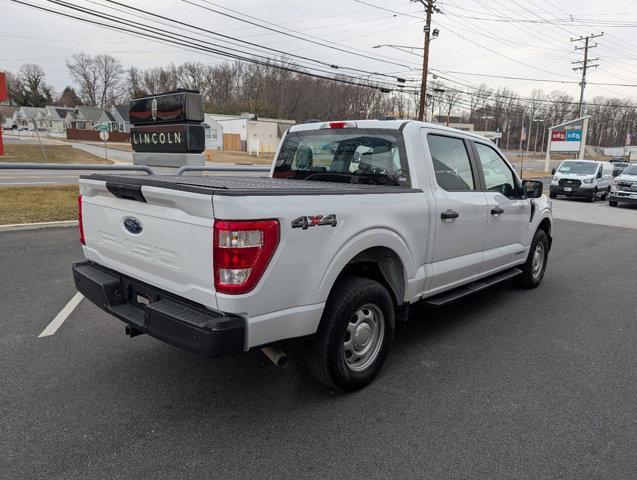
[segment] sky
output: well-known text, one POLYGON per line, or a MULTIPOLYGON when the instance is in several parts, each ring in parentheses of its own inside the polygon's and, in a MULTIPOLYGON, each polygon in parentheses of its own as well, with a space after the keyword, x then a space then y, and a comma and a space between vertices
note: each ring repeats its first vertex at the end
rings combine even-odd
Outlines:
MULTIPOLYGON (((589 70, 586 99, 598 96, 637 99, 637 11, 634 0, 580 1, 544 0, 437 0, 440 13, 434 13, 432 27, 439 30, 439 36, 431 43, 430 66, 435 77, 459 88, 484 82, 491 87, 506 86, 527 97, 535 87, 545 91, 560 90, 578 98, 581 72, 574 72, 572 62, 583 59, 583 51, 574 48, 582 43, 570 42, 571 38, 604 32, 604 36, 591 40, 597 47, 590 50, 591 57, 599 57, 599 68, 589 70), (480 75, 519 77, 541 81, 494 78, 480 75), (636 85, 596 85, 592 83, 636 85)), ((371 77, 395 83, 391 76, 405 77, 414 88, 419 84, 422 50, 403 47, 423 47, 424 6, 420 3, 402 0, 155 0, 118 1, 194 26, 199 38, 229 48, 203 29, 323 62, 321 69, 331 71, 329 64, 340 65, 339 71, 367 80, 370 74, 358 71, 385 73, 388 77, 371 77), (216 10, 300 37, 294 38, 205 9, 216 10)), ((91 54, 106 53, 118 57, 124 66, 148 67, 193 61, 217 64, 222 58, 148 40, 44 12, 6 0, 0 0, 0 70, 16 72, 23 63, 36 63, 44 69, 47 81, 59 92, 72 82, 65 66, 65 59, 78 52, 91 54)), ((73 4, 164 28, 144 16, 103 0, 69 0, 73 4)), ((26 3, 72 13, 61 6, 45 0, 20 0, 26 3)), ((255 54, 255 46, 230 46, 255 54)), ((189 35, 196 35, 178 26, 172 26, 189 35)))

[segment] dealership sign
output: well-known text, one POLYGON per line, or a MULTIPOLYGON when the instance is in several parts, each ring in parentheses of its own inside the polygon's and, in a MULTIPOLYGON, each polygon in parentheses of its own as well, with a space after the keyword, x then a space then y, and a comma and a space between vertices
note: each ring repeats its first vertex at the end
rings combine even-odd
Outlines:
POLYGON ((571 153, 575 154, 575 158, 584 158, 587 132, 590 115, 586 115, 548 128, 548 146, 545 159, 545 172, 549 172, 550 166, 551 153, 559 152, 562 153, 571 153))
POLYGON ((565 125, 551 131, 551 135, 550 150, 553 152, 579 152, 580 150, 582 138, 583 123, 575 124, 565 125))

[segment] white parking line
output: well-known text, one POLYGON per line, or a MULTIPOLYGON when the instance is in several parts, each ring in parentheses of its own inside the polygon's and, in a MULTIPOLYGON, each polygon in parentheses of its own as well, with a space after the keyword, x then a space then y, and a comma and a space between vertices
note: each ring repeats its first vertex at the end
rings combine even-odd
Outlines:
POLYGON ((56 316, 50 323, 41 333, 38 338, 54 335, 58 329, 78 305, 84 297, 81 293, 77 292, 73 297, 56 316))

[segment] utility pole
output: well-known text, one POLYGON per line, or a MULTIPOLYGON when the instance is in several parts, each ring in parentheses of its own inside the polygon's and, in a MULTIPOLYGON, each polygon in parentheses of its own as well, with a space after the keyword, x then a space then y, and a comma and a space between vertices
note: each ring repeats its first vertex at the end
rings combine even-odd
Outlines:
POLYGON ((521 157, 520 164, 520 178, 522 178, 524 165, 524 158, 523 141, 527 139, 527 135, 525 132, 525 127, 524 123, 525 119, 525 111, 523 108, 522 115, 521 130, 519 148, 521 157))
POLYGON ((424 5, 426 9, 426 21, 424 29, 425 36, 424 38, 423 64, 418 115, 419 122, 424 120, 426 93, 428 71, 429 49, 431 38, 430 39, 431 27, 431 19, 433 11, 438 12, 440 11, 434 5, 437 0, 410 0, 413 2, 418 2, 424 5))
POLYGON ((579 109, 578 117, 582 117, 584 113, 584 93, 586 82, 586 74, 588 68, 596 68, 600 65, 598 64, 589 65, 593 62, 599 61, 598 57, 589 59, 588 54, 589 49, 597 47, 597 43, 591 45, 589 41, 594 38, 603 36, 603 32, 596 35, 592 34, 587 36, 582 36, 578 38, 571 38, 570 42, 584 42, 584 46, 576 46, 574 50, 584 50, 584 59, 580 61, 573 61, 572 64, 582 64, 579 66, 573 68, 573 71, 582 70, 582 79, 580 84, 581 90, 580 92, 579 109))

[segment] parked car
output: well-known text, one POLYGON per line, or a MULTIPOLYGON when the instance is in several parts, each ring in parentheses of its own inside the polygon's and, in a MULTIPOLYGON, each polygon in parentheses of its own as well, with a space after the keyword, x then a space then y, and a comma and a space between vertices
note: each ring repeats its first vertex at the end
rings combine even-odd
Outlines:
POLYGON ((620 203, 633 204, 637 204, 637 164, 631 164, 623 170, 621 174, 613 179, 613 180, 609 197, 609 205, 612 207, 616 207, 620 203))
POLYGON ((369 383, 379 372, 389 352, 397 320, 405 320, 410 305, 421 300, 438 306, 511 278, 521 288, 535 288, 542 282, 551 245, 552 217, 550 200, 542 195, 542 182, 521 179, 494 144, 472 133, 414 121, 366 120, 294 125, 287 131, 278 149, 269 177, 206 177, 82 175, 79 202, 80 237, 86 261, 73 265, 76 287, 87 299, 124 322, 130 337, 145 333, 177 347, 208 356, 230 355, 296 337, 306 337, 306 356, 311 373, 331 388, 353 391, 369 383))
POLYGON ((613 163, 613 174, 612 172, 613 177, 615 177, 619 175, 624 169, 630 165, 630 163, 624 162, 615 162, 617 163, 613 163))
POLYGON ((552 170, 553 176, 550 186, 549 198, 555 198, 559 195, 563 195, 569 197, 583 197, 592 202, 598 197, 606 199, 610 190, 613 168, 611 163, 602 161, 580 160, 565 160, 560 163, 558 168, 552 170))

